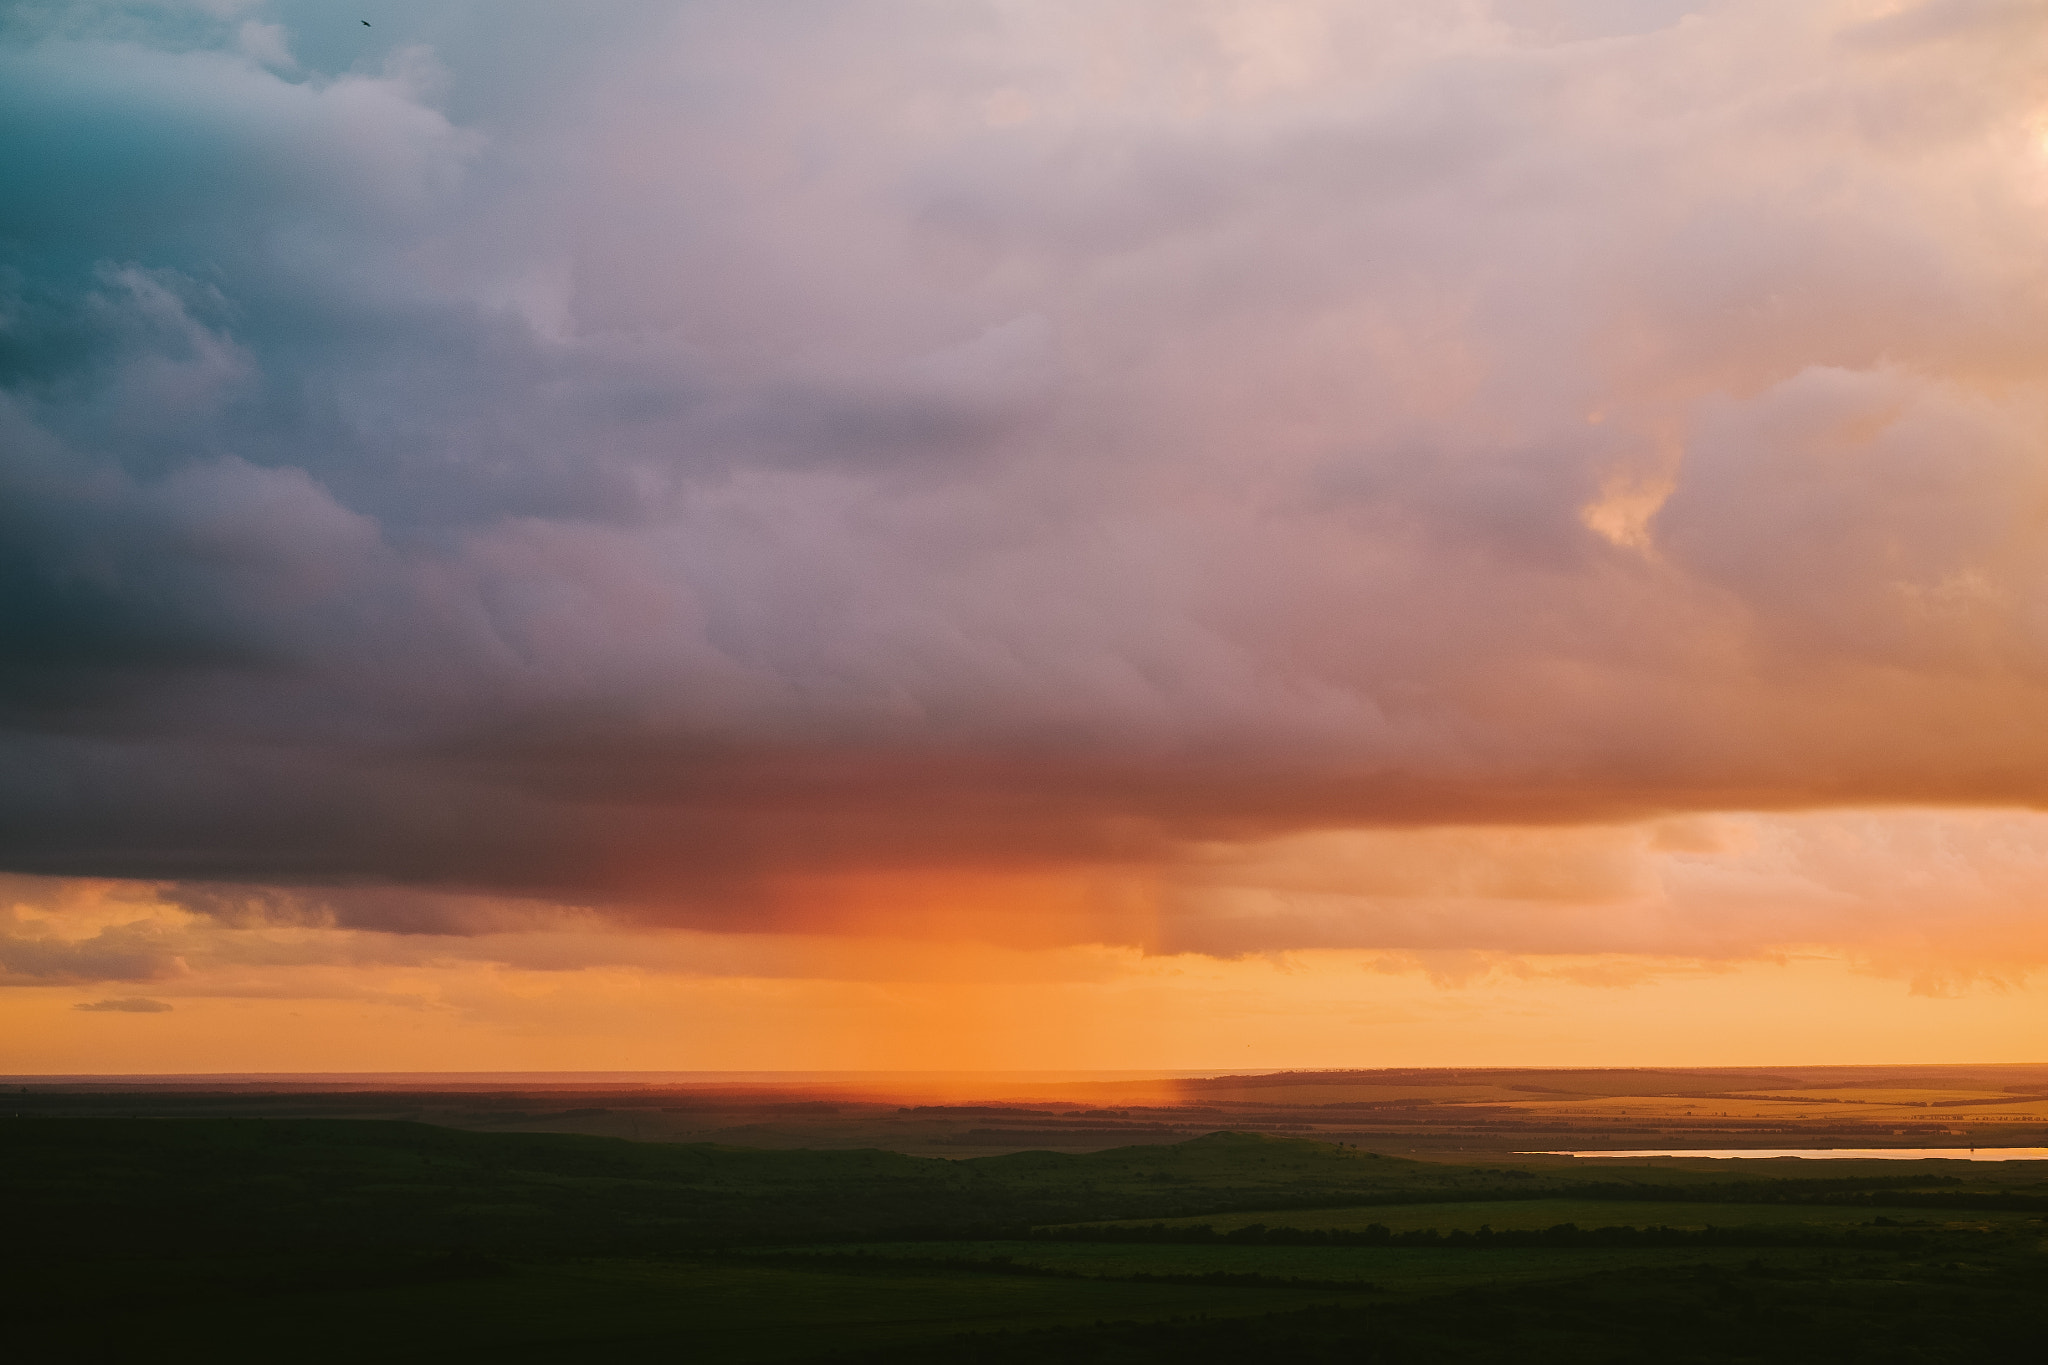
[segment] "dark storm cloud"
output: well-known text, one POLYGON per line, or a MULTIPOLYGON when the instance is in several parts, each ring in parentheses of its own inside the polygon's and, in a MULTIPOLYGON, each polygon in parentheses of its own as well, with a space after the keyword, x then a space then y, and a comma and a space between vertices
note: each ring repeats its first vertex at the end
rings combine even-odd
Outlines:
POLYGON ((181 975, 184 968, 159 926, 141 922, 109 926, 83 938, 66 938, 0 931, 0 985, 41 985, 72 982, 145 981, 161 980, 181 975))
POLYGON ((728 927, 773 921, 777 879, 904 867, 1160 866, 1201 845, 1345 826, 1621 820, 1680 809, 2048 799, 2037 530, 2041 498, 2041 25, 2008 6, 1924 6, 1910 23, 1858 6, 1528 4, 1491 6, 973 5, 418 6, 339 36, 320 5, 21 7, 1 27, 0 210, 0 863, 19 871, 325 890, 190 894, 219 919, 467 932, 455 893, 486 890, 728 927))

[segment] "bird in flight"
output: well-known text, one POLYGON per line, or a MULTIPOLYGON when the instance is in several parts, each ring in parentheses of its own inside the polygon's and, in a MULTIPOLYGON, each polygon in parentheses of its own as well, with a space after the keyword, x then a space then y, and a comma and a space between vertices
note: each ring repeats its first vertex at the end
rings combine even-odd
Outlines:
POLYGON ((369 20, 360 20, 361 25, 367 27, 372 26, 369 20))

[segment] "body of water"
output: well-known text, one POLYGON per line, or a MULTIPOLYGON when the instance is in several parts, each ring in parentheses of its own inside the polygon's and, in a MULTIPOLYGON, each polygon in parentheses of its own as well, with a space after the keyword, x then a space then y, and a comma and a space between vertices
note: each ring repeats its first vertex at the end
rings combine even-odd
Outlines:
POLYGON ((1517 1153, 1521 1155, 1561 1155, 1585 1158, 1637 1158, 1672 1157, 1726 1159, 1760 1159, 1783 1158, 1818 1159, 1876 1159, 1909 1160, 1942 1159, 1983 1161, 2048 1160, 2048 1147, 1994 1148, 1939 1148, 1813 1149, 1735 1149, 1555 1151, 1517 1153))

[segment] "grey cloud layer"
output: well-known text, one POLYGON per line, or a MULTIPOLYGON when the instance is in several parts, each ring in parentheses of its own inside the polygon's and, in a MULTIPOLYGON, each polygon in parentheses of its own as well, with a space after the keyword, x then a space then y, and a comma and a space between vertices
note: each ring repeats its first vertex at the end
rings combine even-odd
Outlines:
MULTIPOLYGON (((773 877, 855 866, 1172 862, 1189 846, 1346 824, 1619 819, 1667 810, 1883 801, 2039 801, 2043 796, 2042 447, 2048 23, 2026 5, 1700 5, 941 5, 759 5, 409 6, 341 36, 325 6, 21 7, 0 27, 1 180, 0 312, 0 862, 36 873, 505 890, 734 926, 759 913, 773 877)), ((402 896, 349 902, 353 923, 445 927, 402 896)))

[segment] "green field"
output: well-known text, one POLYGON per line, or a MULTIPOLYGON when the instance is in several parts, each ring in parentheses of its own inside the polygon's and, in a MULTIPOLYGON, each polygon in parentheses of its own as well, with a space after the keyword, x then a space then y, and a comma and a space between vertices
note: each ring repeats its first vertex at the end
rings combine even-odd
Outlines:
POLYGON ((821 1256, 842 1264, 846 1255, 884 1260, 994 1262, 1092 1278, 1246 1276, 1337 1284, 1402 1293, 1569 1278, 1626 1268, 1706 1265, 1745 1266, 1754 1262, 1776 1267, 1816 1267, 1841 1255, 1813 1249, 1687 1248, 1613 1249, 1494 1248, 1481 1251, 1363 1247, 1098 1245, 1036 1241, 897 1243, 817 1247, 765 1254, 763 1259, 794 1262, 821 1256))
MULTIPOLYGON (((1367 1206, 1347 1208, 1247 1211, 1155 1221, 1167 1227, 1213 1226, 1219 1233, 1253 1225, 1302 1230, 1360 1230, 1376 1224, 1395 1232, 1427 1229, 1476 1231, 1489 1226, 1497 1231, 1546 1229, 1565 1223, 1585 1228, 1662 1226, 1677 1229, 1761 1227, 1849 1228, 1870 1225, 1879 1217, 1915 1226, 1980 1228, 2028 1222, 2040 1215, 2024 1211, 1994 1210, 1948 1211, 1892 1207, 1552 1199, 1367 1206)), ((1081 1226, 1133 1227, 1150 1225, 1144 1220, 1123 1220, 1113 1223, 1081 1226)))
POLYGON ((876 1151, 776 1151, 543 1134, 484 1134, 387 1121, 0 1119, 0 1304, 12 1353, 23 1360, 550 1360, 626 1352, 696 1363, 1165 1365, 1278 1358, 1308 1362, 1569 1361, 1975 1361, 2025 1357, 2048 1332, 2043 1294, 2048 1180, 2037 1170, 1848 1171, 1630 1168, 1472 1166, 1393 1160, 1298 1138, 1234 1134, 1081 1155, 1027 1152, 956 1161, 876 1151), (1413 1245, 1291 1245, 1378 1225, 1413 1245), (1270 1229, 1210 1243, 1152 1222, 1185 1228, 1270 1229), (1553 1235, 1558 1223, 1667 1231, 1553 1235), (1710 1224, 1754 1234, 1671 1231, 1710 1224))
MULTIPOLYGON (((273 1358, 303 1360, 557 1360, 585 1351, 685 1347, 684 1359, 741 1364, 791 1361, 972 1332, 1011 1332, 1095 1323, 1264 1314, 1333 1301, 1331 1292, 1207 1288, 933 1271, 862 1276, 790 1265, 742 1265, 595 1260, 515 1269, 503 1274, 442 1284, 246 1295, 205 1291, 133 1317, 81 1309, 61 1330, 43 1336, 83 1359, 140 1359, 156 1354, 164 1341, 213 1341, 226 1359, 260 1358, 264 1343, 293 1343, 273 1358)), ((163 1273, 162 1264, 130 1263, 132 1275, 163 1273)))

